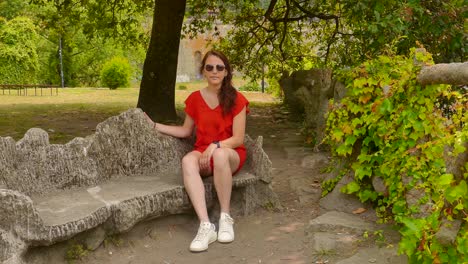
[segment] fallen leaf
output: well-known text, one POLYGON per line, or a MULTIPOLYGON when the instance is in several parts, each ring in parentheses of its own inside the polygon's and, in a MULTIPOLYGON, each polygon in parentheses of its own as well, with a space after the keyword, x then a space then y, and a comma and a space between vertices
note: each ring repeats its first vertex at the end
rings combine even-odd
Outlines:
POLYGON ((358 208, 355 210, 351 212, 354 214, 360 214, 365 212, 366 211, 368 210, 364 208, 358 208))

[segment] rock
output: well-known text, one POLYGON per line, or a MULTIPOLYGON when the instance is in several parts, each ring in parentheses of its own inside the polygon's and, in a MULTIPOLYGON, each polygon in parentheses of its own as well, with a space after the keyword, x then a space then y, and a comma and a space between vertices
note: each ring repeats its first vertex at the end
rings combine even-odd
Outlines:
POLYGON ((319 203, 322 211, 337 211, 352 214, 353 211, 359 208, 365 208, 367 211, 362 214, 363 217, 374 221, 377 219, 375 212, 370 205, 361 203, 355 195, 345 194, 340 191, 341 188, 353 180, 352 175, 345 175, 337 184, 333 191, 329 193, 321 199, 319 203))
POLYGON ((14 235, 4 230, 0 229, 0 263, 7 264, 22 264, 23 262, 21 259, 23 252, 27 246, 24 242, 20 240, 14 235))
POLYGON ((453 156, 449 153, 453 151, 453 148, 451 147, 446 146, 444 149, 444 157, 446 164, 446 173, 448 173, 453 174, 455 179, 461 180, 463 177, 463 171, 464 163, 465 165, 468 161, 468 143, 467 141, 464 145, 466 151, 456 156, 453 156))
POLYGON ((387 188, 382 178, 374 176, 373 178, 372 176, 372 184, 374 188, 374 190, 381 193, 385 193, 387 192, 387 188))
POLYGON ((86 248, 93 251, 95 250, 102 244, 106 237, 106 232, 102 227, 98 227, 94 229, 79 235, 83 235, 83 243, 88 247, 86 248))
MULTIPOLYGON (((415 205, 419 207, 419 212, 411 215, 414 217, 419 218, 423 218, 428 216, 432 213, 432 209, 433 205, 432 201, 429 197, 428 201, 423 204, 422 205, 420 201, 425 198, 426 194, 425 187, 419 179, 414 185, 414 187, 409 189, 405 194, 405 198, 407 203, 408 208, 415 206, 415 205)), ((406 186, 412 182, 412 177, 405 176, 401 179, 406 186)))
POLYGON ((358 216, 353 215, 346 213, 334 211, 330 211, 310 221, 308 226, 306 232, 310 233, 315 232, 333 232, 335 233, 342 232, 360 235, 366 231, 372 231, 377 230, 377 225, 371 222, 364 220, 358 216))
POLYGON ((18 141, 17 145, 21 147, 28 148, 32 150, 45 146, 49 144, 49 136, 47 132, 42 129, 38 128, 30 128, 25 134, 23 138, 19 141, 18 141))
POLYGON ((445 219, 444 219, 439 230, 435 235, 435 236, 440 243, 447 246, 452 245, 455 241, 457 235, 460 229, 461 225, 461 221, 459 220, 449 221, 445 219))
POLYGON ((340 254, 348 252, 353 252, 357 247, 359 242, 358 237, 359 236, 341 233, 333 233, 317 232, 312 234, 311 242, 313 250, 318 253, 326 251, 335 252, 340 252, 340 254))
POLYGON ((356 254, 351 257, 337 262, 336 264, 362 264, 369 263, 390 264, 404 264, 408 263, 407 257, 402 255, 398 256, 396 248, 383 248, 373 247, 371 248, 367 248, 359 250, 356 254))

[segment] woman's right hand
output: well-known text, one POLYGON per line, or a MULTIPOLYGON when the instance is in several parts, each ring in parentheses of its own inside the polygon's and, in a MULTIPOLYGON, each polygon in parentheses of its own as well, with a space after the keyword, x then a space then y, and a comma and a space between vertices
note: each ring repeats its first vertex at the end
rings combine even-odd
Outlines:
POLYGON ((210 163, 213 153, 217 146, 213 144, 210 144, 202 154, 202 155, 199 160, 200 172, 203 175, 209 175, 212 173, 210 163))

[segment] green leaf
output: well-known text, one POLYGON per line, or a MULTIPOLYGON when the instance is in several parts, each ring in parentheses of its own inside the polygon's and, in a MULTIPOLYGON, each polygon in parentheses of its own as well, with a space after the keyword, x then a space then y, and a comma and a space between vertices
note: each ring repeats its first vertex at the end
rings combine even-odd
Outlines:
POLYGON ((345 144, 353 146, 352 145, 356 142, 357 138, 354 135, 350 135, 346 137, 345 144))
POLYGON ((335 129, 332 134, 332 138, 336 140, 337 142, 341 141, 344 134, 342 130, 338 129, 335 129))
POLYGON ((382 103, 379 108, 379 111, 382 115, 390 113, 393 109, 393 106, 391 101, 387 98, 382 102, 382 103))
POLYGON ((421 121, 417 121, 413 123, 413 128, 414 126, 415 131, 422 132, 424 131, 424 127, 422 122, 421 121))
POLYGON ((365 202, 369 200, 374 201, 377 197, 377 193, 373 191, 367 190, 365 190, 359 193, 359 197, 362 202, 365 202))
POLYGON ((352 181, 341 189, 341 191, 345 193, 350 194, 354 193, 360 190, 360 187, 358 183, 354 181, 352 181))
POLYGON ((465 180, 461 180, 459 184, 454 187, 450 187, 446 189, 445 195, 448 202, 453 203, 457 200, 460 199, 464 199, 468 193, 468 188, 465 180))
POLYGON ((341 156, 346 156, 347 154, 351 154, 352 150, 352 146, 347 145, 345 144, 341 144, 336 150, 337 154, 339 154, 341 156))
POLYGON ((402 218, 401 221, 410 232, 412 234, 418 238, 420 238, 422 234, 422 231, 419 225, 420 223, 419 219, 402 218))
POLYGON ((355 79, 353 83, 353 86, 357 88, 363 88, 366 83, 367 85, 367 81, 368 82, 366 78, 357 78, 359 79, 355 79))
POLYGON ((437 179, 436 184, 443 188, 445 188, 444 186, 450 185, 453 180, 453 175, 451 174, 443 174, 437 179))
POLYGON ((411 256, 416 249, 418 240, 416 238, 412 237, 403 236, 402 239, 399 244, 399 251, 400 253, 404 253, 409 256, 411 256))

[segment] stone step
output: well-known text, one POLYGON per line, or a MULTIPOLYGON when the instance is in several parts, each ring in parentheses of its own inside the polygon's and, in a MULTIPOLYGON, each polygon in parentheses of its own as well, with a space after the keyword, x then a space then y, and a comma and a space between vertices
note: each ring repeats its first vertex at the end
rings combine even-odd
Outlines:
POLYGON ((346 254, 346 252, 353 252, 357 249, 359 242, 359 236, 350 234, 342 233, 333 233, 321 232, 317 232, 312 234, 311 240, 311 244, 314 251, 318 253, 323 252, 333 252, 342 254, 346 254))
POLYGON ((337 262, 336 264, 364 264, 368 263, 389 264, 404 264, 408 263, 407 257, 403 255, 398 256, 396 248, 383 248, 373 247, 371 248, 367 248, 359 250, 356 254, 351 257, 337 262))
POLYGON ((360 235, 367 231, 374 231, 378 229, 378 227, 375 223, 367 221, 362 219, 358 216, 336 211, 330 211, 310 221, 308 226, 305 231, 310 234, 317 232, 323 232, 344 233, 360 235))

